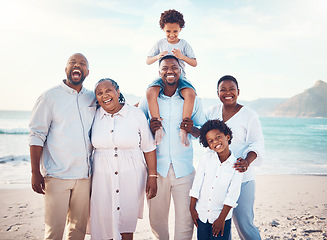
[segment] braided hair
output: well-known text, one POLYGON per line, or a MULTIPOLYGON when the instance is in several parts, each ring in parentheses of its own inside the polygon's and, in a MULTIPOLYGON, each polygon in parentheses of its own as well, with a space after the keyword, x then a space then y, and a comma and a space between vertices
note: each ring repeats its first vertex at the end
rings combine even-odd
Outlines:
MULTIPOLYGON (((117 82, 112 79, 108 78, 104 78, 102 79, 101 79, 96 83, 94 91, 95 93, 95 90, 99 83, 103 82, 104 81, 110 81, 114 87, 116 89, 114 90, 119 90, 119 84, 118 86, 117 82)), ((120 91, 119 99, 118 97, 119 103, 125 103, 125 99, 122 93, 120 91)), ((98 103, 97 104, 98 106, 98 103)))

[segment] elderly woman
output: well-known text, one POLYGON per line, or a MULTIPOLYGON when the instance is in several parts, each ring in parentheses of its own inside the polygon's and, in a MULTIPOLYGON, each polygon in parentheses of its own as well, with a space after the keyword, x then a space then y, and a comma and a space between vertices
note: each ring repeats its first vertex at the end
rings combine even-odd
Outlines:
POLYGON ((217 86, 217 90, 218 96, 222 104, 212 107, 206 112, 207 119, 216 119, 223 120, 231 129, 233 133, 233 139, 230 148, 236 158, 238 158, 237 162, 234 166, 236 170, 243 173, 243 177, 240 196, 238 202, 238 206, 234 209, 233 216, 233 221, 237 229, 240 238, 246 240, 250 239, 255 240, 261 239, 259 231, 253 223, 254 216, 253 209, 255 194, 255 176, 253 166, 261 164, 264 152, 264 140, 259 119, 256 113, 250 109, 237 103, 237 99, 239 95, 238 81, 233 76, 227 75, 219 79, 217 86))
POLYGON ((133 239, 133 233, 135 230, 138 218, 142 218, 145 193, 149 199, 155 197, 157 189, 157 181, 155 144, 146 119, 143 113, 138 108, 125 104, 125 100, 123 96, 120 92, 119 87, 115 81, 107 78, 101 80, 96 84, 95 93, 99 107, 96 113, 92 129, 91 140, 94 147, 93 177, 92 184, 91 203, 90 214, 91 236, 92 240, 103 239, 133 239))

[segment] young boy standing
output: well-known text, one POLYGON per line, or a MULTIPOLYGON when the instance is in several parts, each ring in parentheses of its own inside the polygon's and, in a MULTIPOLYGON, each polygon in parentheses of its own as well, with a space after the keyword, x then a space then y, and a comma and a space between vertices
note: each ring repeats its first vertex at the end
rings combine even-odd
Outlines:
POLYGON ((240 193, 242 178, 242 173, 234 170, 233 165, 237 160, 229 150, 229 145, 233 136, 231 131, 224 122, 217 120, 209 120, 204 124, 200 130, 200 142, 204 147, 208 147, 212 150, 205 153, 199 162, 192 188, 190 191, 191 200, 190 209, 193 221, 197 228, 197 236, 198 240, 225 239, 229 239, 231 225, 232 209, 236 207, 238 198, 240 193))
MULTIPOLYGON (((161 29, 166 33, 166 38, 159 40, 152 48, 148 55, 146 62, 149 65, 160 59, 166 55, 173 55, 180 60, 181 68, 181 77, 179 81, 179 86, 178 90, 184 99, 183 113, 182 115, 183 119, 187 118, 191 118, 191 116, 193 109, 195 97, 195 89, 189 81, 185 77, 185 62, 194 67, 198 64, 191 46, 184 40, 178 38, 180 32, 185 24, 182 14, 175 10, 169 10, 162 13, 159 22, 161 29)), ((152 118, 162 119, 160 117, 159 108, 157 100, 160 91, 163 87, 163 83, 161 78, 159 78, 149 85, 146 95, 148 101, 150 113, 152 118)), ((181 140, 184 146, 189 146, 188 134, 184 130, 180 130, 180 134, 181 140)), ((155 138, 156 144, 159 144, 164 133, 163 129, 161 128, 156 131, 155 138)))

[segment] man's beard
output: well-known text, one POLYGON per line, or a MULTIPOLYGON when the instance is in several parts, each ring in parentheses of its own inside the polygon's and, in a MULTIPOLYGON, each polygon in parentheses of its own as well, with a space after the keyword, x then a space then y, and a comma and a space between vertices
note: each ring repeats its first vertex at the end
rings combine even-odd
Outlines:
POLYGON ((76 86, 82 84, 84 82, 85 78, 83 74, 84 73, 81 73, 81 77, 79 81, 77 82, 72 80, 72 76, 71 78, 72 73, 72 71, 69 76, 67 76, 69 82, 74 85, 76 86))
POLYGON ((178 80, 177 81, 175 76, 175 80, 173 82, 169 82, 167 79, 167 76, 166 76, 164 81, 163 81, 166 85, 170 85, 171 86, 175 85, 178 80))

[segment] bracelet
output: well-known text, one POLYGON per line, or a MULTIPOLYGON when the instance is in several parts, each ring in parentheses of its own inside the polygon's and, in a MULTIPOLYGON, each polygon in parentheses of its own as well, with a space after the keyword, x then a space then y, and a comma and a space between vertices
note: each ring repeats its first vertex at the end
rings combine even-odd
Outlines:
POLYGON ((154 177, 158 178, 158 175, 150 175, 147 177, 154 177))

